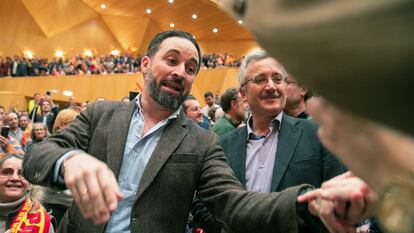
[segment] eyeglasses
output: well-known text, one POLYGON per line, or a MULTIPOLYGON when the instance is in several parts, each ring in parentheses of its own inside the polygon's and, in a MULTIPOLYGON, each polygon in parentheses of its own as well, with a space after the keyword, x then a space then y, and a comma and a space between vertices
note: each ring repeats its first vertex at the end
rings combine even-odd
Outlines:
POLYGON ((16 169, 18 170, 11 168, 7 168, 0 170, 0 176, 7 177, 13 177, 14 174, 17 173, 17 175, 20 179, 21 178, 23 177, 22 170, 20 169, 16 169))
MULTIPOLYGON (((247 84, 249 82, 251 82, 256 85, 260 86, 264 86, 268 84, 269 80, 266 76, 262 75, 260 75, 246 81, 243 85, 243 86, 247 84)), ((286 83, 286 79, 283 75, 279 74, 275 74, 277 75, 273 75, 270 79, 271 80, 274 85, 278 85, 284 83, 286 83)))

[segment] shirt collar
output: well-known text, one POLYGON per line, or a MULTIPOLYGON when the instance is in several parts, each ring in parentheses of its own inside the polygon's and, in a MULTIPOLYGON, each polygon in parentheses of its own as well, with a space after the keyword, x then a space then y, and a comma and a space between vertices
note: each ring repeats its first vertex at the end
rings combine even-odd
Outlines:
MULTIPOLYGON (((259 136, 254 134, 252 127, 253 122, 252 115, 248 118, 247 125, 247 140, 256 139, 256 140, 259 139, 266 137, 267 135, 263 137, 263 135, 259 136)), ((280 130, 283 115, 283 111, 282 111, 270 122, 269 127, 271 133, 274 129, 274 126, 277 125, 277 131, 280 130)))

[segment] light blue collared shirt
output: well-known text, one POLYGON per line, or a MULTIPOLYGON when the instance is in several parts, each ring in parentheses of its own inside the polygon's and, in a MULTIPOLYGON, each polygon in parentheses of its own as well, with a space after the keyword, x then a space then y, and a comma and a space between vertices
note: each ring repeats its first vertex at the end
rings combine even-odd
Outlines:
POLYGON ((179 109, 177 110, 167 118, 159 122, 146 133, 146 135, 143 135, 144 125, 144 119, 140 103, 141 95, 136 98, 137 107, 132 117, 125 148, 121 168, 118 179, 120 190, 124 195, 124 199, 118 203, 118 209, 113 213, 109 222, 106 228, 106 233, 130 233, 131 210, 134 203, 140 182, 146 166, 163 132, 169 121, 177 117, 179 113, 179 109))
POLYGON ((268 135, 262 135, 265 137, 258 137, 254 134, 254 130, 252 128, 252 117, 249 118, 247 124, 248 141, 246 151, 246 164, 245 162, 246 172, 245 176, 246 182, 246 187, 248 191, 263 192, 270 192, 271 188, 271 184, 276 155, 278 140, 278 132, 280 128, 280 123, 276 123, 276 121, 282 122, 283 111, 272 120, 269 126, 270 131, 268 135), (276 124, 278 128, 275 127, 276 124))
MULTIPOLYGON (((143 136, 144 124, 144 119, 140 104, 141 94, 135 100, 137 106, 133 114, 130 124, 120 172, 118 179, 120 190, 124 195, 124 199, 119 201, 117 210, 113 212, 105 231, 107 233, 130 233, 131 212, 133 204, 134 204, 139 185, 146 166, 168 123, 173 119, 177 118, 180 108, 178 109, 167 118, 159 122, 154 126, 143 136)), ((72 152, 69 152, 57 161, 55 173, 55 177, 57 176, 60 166, 64 158, 72 152)), ((58 178, 54 180, 63 181, 58 178)))

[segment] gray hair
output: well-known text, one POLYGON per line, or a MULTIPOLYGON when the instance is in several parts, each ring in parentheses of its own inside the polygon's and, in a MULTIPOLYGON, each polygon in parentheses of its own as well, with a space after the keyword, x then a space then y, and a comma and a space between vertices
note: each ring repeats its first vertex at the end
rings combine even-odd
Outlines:
MULTIPOLYGON (((262 50, 255 50, 246 56, 243 61, 240 67, 240 69, 238 77, 240 87, 241 87, 246 84, 247 80, 247 68, 250 63, 268 58, 274 58, 269 55, 266 51, 262 50)), ((285 69, 281 63, 275 59, 282 73, 281 75, 285 78, 287 78, 288 74, 285 69)))

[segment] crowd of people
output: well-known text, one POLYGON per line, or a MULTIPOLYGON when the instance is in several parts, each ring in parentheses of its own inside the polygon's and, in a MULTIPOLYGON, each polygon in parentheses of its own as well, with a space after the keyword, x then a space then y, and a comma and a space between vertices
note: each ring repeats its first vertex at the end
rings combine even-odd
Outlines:
MULTIPOLYGON (((104 75, 109 74, 134 73, 141 72, 140 67, 142 56, 140 55, 132 55, 128 53, 122 55, 92 56, 79 55, 72 57, 47 59, 49 58, 28 58, 25 56, 16 55, 12 57, 4 57, 0 56, 0 77, 5 77, 9 76, 14 77, 37 76, 54 76, 73 75, 96 74, 104 75)), ((224 54, 210 53, 202 56, 202 68, 238 67, 243 57, 236 58, 236 56, 225 53, 224 54)))

